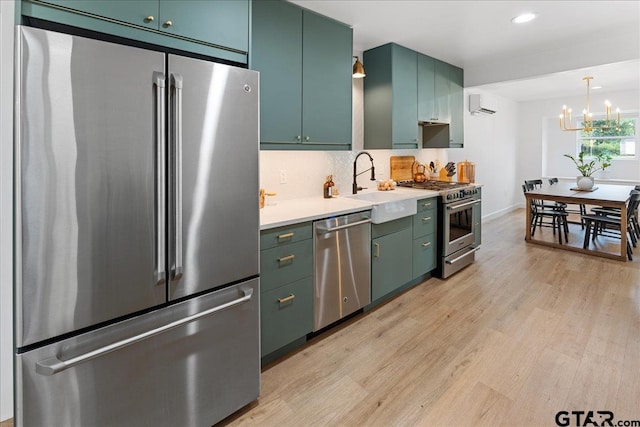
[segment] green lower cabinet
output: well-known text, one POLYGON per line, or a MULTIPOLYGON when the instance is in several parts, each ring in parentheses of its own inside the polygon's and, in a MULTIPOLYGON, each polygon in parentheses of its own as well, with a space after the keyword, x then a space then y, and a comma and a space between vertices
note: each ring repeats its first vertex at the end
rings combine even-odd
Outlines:
POLYGON ((263 291, 275 289, 286 283, 292 282, 313 274, 313 247, 312 240, 308 239, 290 244, 261 251, 260 256, 261 287, 263 291))
POLYGON ((436 268, 436 234, 433 233, 413 240, 413 278, 417 278, 431 271, 436 268))
POLYGON ((261 356, 267 355, 296 340, 311 332, 313 328, 313 282, 312 277, 307 277, 270 291, 262 292, 261 297, 261 356))
POLYGON ((372 302, 404 285, 412 279, 412 228, 410 227, 376 238, 372 240, 372 302))

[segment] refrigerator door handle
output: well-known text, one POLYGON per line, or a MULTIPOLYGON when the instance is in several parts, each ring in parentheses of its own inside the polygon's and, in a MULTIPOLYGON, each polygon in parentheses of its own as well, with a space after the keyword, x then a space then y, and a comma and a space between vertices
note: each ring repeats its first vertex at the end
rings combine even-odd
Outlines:
POLYGON ((183 266, 182 211, 182 99, 183 77, 179 74, 171 73, 171 84, 175 89, 175 103, 173 109, 173 123, 174 145, 173 149, 174 173, 174 181, 175 189, 174 193, 175 213, 174 258, 175 265, 172 271, 172 280, 179 280, 183 274, 183 266))
POLYGON ((156 93, 156 195, 157 199, 156 203, 157 207, 156 232, 156 261, 155 281, 156 285, 160 285, 166 282, 165 259, 165 238, 166 212, 165 155, 164 142, 166 138, 165 131, 165 117, 164 113, 166 100, 165 95, 165 75, 160 72, 153 72, 153 81, 156 93))
POLYGON ((61 360, 56 356, 45 359, 36 363, 36 372, 41 375, 48 376, 54 375, 75 366, 128 346, 162 333, 200 319, 220 311, 248 301, 252 298, 253 292, 253 288, 242 288, 243 296, 234 300, 178 320, 157 328, 105 346, 66 360, 61 360))

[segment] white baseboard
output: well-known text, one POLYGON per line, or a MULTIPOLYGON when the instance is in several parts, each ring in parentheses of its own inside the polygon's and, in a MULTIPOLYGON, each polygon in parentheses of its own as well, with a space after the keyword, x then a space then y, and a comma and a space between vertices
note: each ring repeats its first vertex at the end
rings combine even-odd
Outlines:
POLYGON ((509 206, 500 210, 491 213, 487 215, 482 217, 482 221, 484 222, 493 220, 501 217, 515 210, 524 208, 524 204, 514 204, 516 205, 509 206))

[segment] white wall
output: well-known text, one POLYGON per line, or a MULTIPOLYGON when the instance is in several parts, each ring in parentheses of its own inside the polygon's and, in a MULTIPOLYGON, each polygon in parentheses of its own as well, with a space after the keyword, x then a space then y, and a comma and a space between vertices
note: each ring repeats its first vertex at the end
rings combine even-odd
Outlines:
MULTIPOLYGON (((575 97, 554 99, 526 102, 521 104, 520 112, 521 142, 528 152, 527 161, 523 164, 519 181, 544 176, 564 177, 569 179, 573 178, 579 174, 571 161, 562 154, 576 154, 577 146, 577 133, 561 131, 559 127, 559 115, 563 105, 571 106, 574 111, 582 111, 586 103, 586 97, 575 97)), ((610 92, 591 92, 591 110, 595 113, 601 111, 605 100, 610 100, 614 107, 619 107, 622 112, 640 112, 640 91, 610 92)), ((630 181, 640 181, 640 161, 636 159, 614 159, 611 166, 604 174, 600 172, 596 174, 596 178, 630 181)))
POLYGON ((513 209, 518 202, 519 193, 514 185, 517 175, 520 144, 519 145, 518 114, 519 108, 516 102, 497 96, 489 94, 495 101, 497 113, 490 115, 472 115, 468 110, 468 102, 469 94, 486 94, 486 92, 468 87, 464 92, 465 104, 464 115, 464 149, 447 149, 449 161, 457 162, 468 160, 476 164, 476 182, 483 184, 482 202, 482 216, 486 219, 501 215, 513 209))
POLYGON ((12 179, 13 169, 12 165, 13 155, 12 133, 13 127, 13 45, 14 1, 0 0, 0 420, 5 420, 13 417, 13 334, 13 281, 12 270, 13 266, 12 243, 12 179))

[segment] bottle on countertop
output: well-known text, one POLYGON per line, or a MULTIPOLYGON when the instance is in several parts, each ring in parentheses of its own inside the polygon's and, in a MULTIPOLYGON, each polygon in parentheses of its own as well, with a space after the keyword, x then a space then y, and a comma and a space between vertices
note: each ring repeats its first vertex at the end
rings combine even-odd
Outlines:
POLYGON ((334 183, 332 179, 332 175, 330 175, 326 177, 326 181, 323 185, 323 197, 326 198, 331 198, 332 196, 332 188, 334 185, 334 183))

